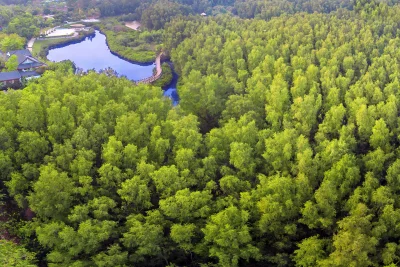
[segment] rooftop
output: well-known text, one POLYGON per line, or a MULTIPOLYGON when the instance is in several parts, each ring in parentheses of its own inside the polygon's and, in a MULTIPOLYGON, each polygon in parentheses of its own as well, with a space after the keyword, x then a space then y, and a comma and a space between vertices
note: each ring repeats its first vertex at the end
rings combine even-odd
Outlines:
POLYGON ((25 50, 20 50, 10 51, 6 53, 7 57, 9 57, 13 55, 16 55, 18 58, 18 64, 20 64, 28 57, 32 57, 32 56, 31 52, 27 49, 23 49, 25 50))
POLYGON ((83 24, 71 24, 70 26, 74 28, 82 28, 86 26, 83 24))
POLYGON ((2 82, 12 80, 16 80, 21 78, 21 75, 19 71, 13 71, 11 72, 0 72, 0 82, 2 82))
MULTIPOLYGON (((17 56, 18 64, 18 69, 34 68, 39 67, 44 65, 44 64, 32 56, 31 52, 27 49, 23 49, 25 50, 21 50, 9 51, 9 52, 2 54, 6 56, 6 60, 12 56, 12 55, 16 55, 17 56)), ((1 53, 0 51, 0 55, 1 57, 1 53)))

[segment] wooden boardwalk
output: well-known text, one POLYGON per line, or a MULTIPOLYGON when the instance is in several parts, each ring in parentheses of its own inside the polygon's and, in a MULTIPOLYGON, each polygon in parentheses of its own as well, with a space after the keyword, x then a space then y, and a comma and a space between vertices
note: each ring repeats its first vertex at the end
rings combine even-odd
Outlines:
POLYGON ((161 58, 163 54, 162 51, 157 57, 155 62, 156 64, 156 73, 153 75, 147 78, 137 81, 136 84, 149 84, 159 79, 162 75, 161 60, 161 58))

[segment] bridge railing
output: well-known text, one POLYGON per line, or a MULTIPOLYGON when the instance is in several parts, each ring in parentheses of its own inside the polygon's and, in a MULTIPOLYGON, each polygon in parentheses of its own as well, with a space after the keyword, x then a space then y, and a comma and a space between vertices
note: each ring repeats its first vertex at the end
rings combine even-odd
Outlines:
POLYGON ((136 84, 141 84, 139 83, 146 84, 151 83, 157 80, 162 76, 162 72, 158 75, 154 75, 150 77, 137 81, 136 80, 136 84))
POLYGON ((148 84, 153 82, 159 79, 162 75, 161 60, 161 56, 164 54, 162 53, 158 55, 156 59, 156 65, 157 69, 159 66, 160 70, 160 73, 158 74, 153 75, 147 78, 141 79, 143 80, 136 81, 136 84, 148 84))

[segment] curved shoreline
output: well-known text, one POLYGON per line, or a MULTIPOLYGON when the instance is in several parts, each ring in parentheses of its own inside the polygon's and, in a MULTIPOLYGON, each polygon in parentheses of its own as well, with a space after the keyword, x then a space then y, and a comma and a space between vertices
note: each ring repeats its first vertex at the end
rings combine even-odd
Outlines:
POLYGON ((106 42, 107 46, 112 54, 119 57, 120 58, 134 64, 139 64, 137 65, 145 64, 142 66, 146 66, 151 62, 151 64, 154 63, 157 58, 157 54, 153 59, 152 57, 152 61, 139 61, 132 60, 123 56, 112 50, 109 44, 106 33, 102 31, 100 27, 96 26, 93 26, 94 29, 98 31, 106 37, 106 42))
MULTIPOLYGON (((46 59, 48 54, 48 50, 52 49, 61 48, 68 46, 72 44, 76 44, 81 42, 85 40, 87 36, 88 37, 93 37, 95 36, 95 32, 93 32, 78 38, 73 38, 67 39, 63 42, 57 44, 53 44, 49 46, 47 51, 46 52, 46 59)), ((153 61, 141 62, 131 60, 122 56, 115 52, 111 50, 109 45, 107 41, 107 37, 101 30, 95 29, 96 30, 97 30, 106 37, 106 44, 111 54, 112 54, 117 57, 130 63, 142 66, 148 66, 154 63, 153 61)))
MULTIPOLYGON (((156 73, 146 78, 136 81, 132 80, 133 83, 138 84, 148 84, 153 82, 157 80, 162 77, 162 72, 161 63, 163 59, 163 52, 157 55, 155 61, 141 62, 137 62, 126 58, 111 50, 107 40, 107 35, 103 32, 98 27, 94 27, 95 31, 97 31, 105 36, 107 46, 111 54, 117 57, 122 60, 126 61, 132 64, 143 66, 149 66, 155 63, 156 65, 156 73)), ((81 36, 78 38, 70 38, 65 40, 65 42, 49 45, 46 49, 46 60, 50 49, 62 48, 70 45, 79 43, 83 41, 88 37, 94 37, 97 32, 91 32, 91 33, 81 36)))
POLYGON ((159 79, 162 75, 161 60, 162 55, 163 57, 163 52, 161 52, 157 57, 155 61, 156 65, 156 73, 149 77, 138 81, 134 83, 138 84, 142 83, 143 84, 148 84, 153 82, 159 79))
MULTIPOLYGON (((79 43, 86 39, 86 37, 88 37, 96 34, 93 32, 89 32, 87 34, 83 34, 82 36, 73 37, 71 38, 66 38, 64 39, 66 40, 56 44, 51 44, 46 47, 44 52, 45 52, 44 56, 48 61, 47 57, 50 49, 61 48, 72 44, 79 43)), ((39 54, 40 55, 42 51, 40 51, 39 54)), ((36 41, 38 41, 37 39, 36 41)))

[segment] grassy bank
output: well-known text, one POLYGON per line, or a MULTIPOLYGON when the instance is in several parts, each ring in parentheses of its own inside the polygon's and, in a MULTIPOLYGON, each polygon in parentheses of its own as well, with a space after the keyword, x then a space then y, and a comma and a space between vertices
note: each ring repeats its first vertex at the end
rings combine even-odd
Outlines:
POLYGON ((32 51, 33 55, 43 58, 46 58, 48 51, 52 46, 64 44, 71 42, 78 41, 93 33, 93 29, 92 31, 86 32, 80 32, 78 36, 73 38, 55 38, 39 40, 36 40, 32 48, 32 51))
POLYGON ((155 60, 159 46, 162 40, 162 30, 156 31, 136 31, 125 26, 123 22, 121 22, 114 18, 108 19, 96 24, 96 25, 106 36, 108 45, 111 51, 126 59, 137 62, 150 62, 155 60))
POLYGON ((66 39, 64 38, 58 38, 56 39, 51 39, 39 40, 35 41, 35 42, 32 48, 33 55, 34 55, 38 56, 43 49, 45 47, 49 47, 49 46, 58 44, 66 39))

